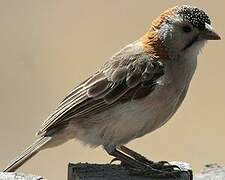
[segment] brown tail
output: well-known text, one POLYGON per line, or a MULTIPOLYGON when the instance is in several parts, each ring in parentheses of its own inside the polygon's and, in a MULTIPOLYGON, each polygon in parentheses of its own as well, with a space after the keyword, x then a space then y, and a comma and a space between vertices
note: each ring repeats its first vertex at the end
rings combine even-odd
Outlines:
POLYGON ((38 139, 32 144, 24 151, 20 154, 13 160, 9 163, 7 167, 2 171, 7 172, 11 172, 16 170, 17 169, 33 156, 37 153, 39 152, 40 148, 52 139, 52 137, 47 137, 49 136, 45 137, 43 136, 38 139))

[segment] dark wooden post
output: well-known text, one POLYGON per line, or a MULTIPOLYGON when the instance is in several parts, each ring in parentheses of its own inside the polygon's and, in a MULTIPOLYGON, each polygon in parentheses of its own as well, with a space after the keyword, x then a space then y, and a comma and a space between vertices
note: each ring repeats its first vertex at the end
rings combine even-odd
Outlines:
MULTIPOLYGON (((155 180, 166 179, 164 178, 152 178, 144 176, 138 176, 130 175, 129 171, 125 168, 119 165, 101 164, 92 164, 84 163, 72 164, 70 163, 68 167, 68 180, 155 180)), ((173 179, 180 180, 191 180, 192 178, 192 173, 187 163, 175 163, 183 170, 184 170, 179 178, 173 177, 175 178, 167 178, 166 180, 175 180, 173 179)))

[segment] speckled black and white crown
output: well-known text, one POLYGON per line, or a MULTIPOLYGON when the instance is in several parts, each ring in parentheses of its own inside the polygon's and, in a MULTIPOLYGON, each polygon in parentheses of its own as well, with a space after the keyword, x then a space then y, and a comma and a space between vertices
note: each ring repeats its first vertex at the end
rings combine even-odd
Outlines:
POLYGON ((181 16, 182 16, 184 20, 190 23, 195 27, 196 27, 201 30, 203 30, 205 27, 205 23, 210 24, 211 24, 211 22, 208 16, 204 11, 199 9, 196 7, 187 5, 183 5, 176 8, 176 13, 181 16))

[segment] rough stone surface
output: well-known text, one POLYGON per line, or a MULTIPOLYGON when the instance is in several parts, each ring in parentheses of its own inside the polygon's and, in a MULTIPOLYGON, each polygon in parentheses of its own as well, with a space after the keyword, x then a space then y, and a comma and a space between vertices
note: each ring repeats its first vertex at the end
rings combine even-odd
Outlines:
POLYGON ((225 167, 223 166, 217 165, 219 164, 208 164, 210 165, 205 165, 204 169, 198 174, 194 177, 194 180, 225 180, 225 167))
POLYGON ((29 175, 22 173, 8 172, 6 173, 0 172, 0 180, 47 180, 42 177, 41 176, 29 175))

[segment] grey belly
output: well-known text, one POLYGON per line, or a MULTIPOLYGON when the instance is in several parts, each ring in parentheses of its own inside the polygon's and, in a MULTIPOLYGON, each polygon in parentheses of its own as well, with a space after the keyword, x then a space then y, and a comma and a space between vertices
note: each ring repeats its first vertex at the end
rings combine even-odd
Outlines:
POLYGON ((84 121, 86 126, 81 126, 76 120, 72 121, 68 128, 72 135, 73 134, 75 138, 81 140, 85 144, 92 146, 97 146, 101 145, 106 146, 115 146, 125 144, 131 140, 142 136, 153 131, 158 128, 165 124, 176 111, 179 106, 185 95, 183 90, 176 90, 172 89, 170 90, 162 88, 162 89, 159 88, 146 98, 137 101, 133 101, 118 105, 104 112, 88 118, 80 120, 79 122, 84 121))

